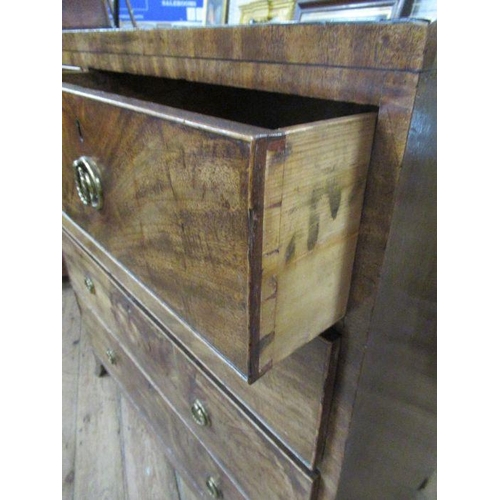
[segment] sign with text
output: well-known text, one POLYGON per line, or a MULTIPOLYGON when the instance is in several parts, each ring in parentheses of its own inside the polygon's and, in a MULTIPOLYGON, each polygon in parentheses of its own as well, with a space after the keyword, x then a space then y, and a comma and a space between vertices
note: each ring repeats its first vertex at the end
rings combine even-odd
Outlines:
MULTIPOLYGON (((135 19, 139 23, 151 24, 160 23, 184 23, 203 24, 204 20, 204 0, 130 0, 131 5, 135 19)), ((125 24, 131 21, 125 0, 120 1, 120 21, 125 24)))

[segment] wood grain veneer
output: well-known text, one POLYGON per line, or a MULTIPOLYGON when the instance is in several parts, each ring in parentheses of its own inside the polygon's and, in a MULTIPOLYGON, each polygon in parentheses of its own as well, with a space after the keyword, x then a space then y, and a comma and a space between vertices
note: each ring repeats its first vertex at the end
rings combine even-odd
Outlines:
MULTIPOLYGON (((221 29, 202 28, 189 30, 168 29, 145 31, 131 31, 109 30, 105 32, 88 30, 87 32, 70 31, 63 34, 63 63, 70 64, 71 57, 84 61, 94 55, 96 60, 105 60, 102 56, 113 56, 116 61, 126 66, 127 60, 117 56, 138 56, 136 71, 130 71, 124 66, 122 72, 144 72, 151 57, 174 57, 181 60, 201 58, 219 60, 265 62, 280 64, 296 64, 369 68, 406 71, 419 71, 427 66, 427 54, 429 35, 429 23, 422 21, 392 23, 337 23, 333 25, 317 23, 296 25, 241 26, 221 29)), ((88 66, 98 67, 93 64, 82 64, 88 66)))

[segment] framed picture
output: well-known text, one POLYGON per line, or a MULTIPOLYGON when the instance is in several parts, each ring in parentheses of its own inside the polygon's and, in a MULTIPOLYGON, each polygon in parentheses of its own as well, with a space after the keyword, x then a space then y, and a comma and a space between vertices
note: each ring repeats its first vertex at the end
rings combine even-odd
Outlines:
POLYGON ((109 28, 115 27, 114 22, 112 8, 108 13, 108 5, 100 0, 62 0, 62 29, 69 29, 109 28))
POLYGON ((366 21, 376 21, 401 18, 411 7, 412 0, 377 0, 365 2, 355 1, 351 2, 343 0, 297 0, 294 19, 300 22, 329 21, 347 22, 366 21))
POLYGON ((205 25, 210 26, 222 25, 227 23, 228 7, 228 0, 207 0, 206 12, 205 25))

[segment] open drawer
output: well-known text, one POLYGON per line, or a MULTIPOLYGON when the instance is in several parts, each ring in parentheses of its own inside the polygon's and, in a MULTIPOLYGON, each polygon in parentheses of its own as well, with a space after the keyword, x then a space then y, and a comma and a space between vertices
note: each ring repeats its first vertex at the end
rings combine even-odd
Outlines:
POLYGON ((63 209, 67 223, 76 225, 158 299, 168 315, 174 314, 250 382, 340 319, 345 313, 376 116, 372 110, 351 104, 154 78, 91 72, 64 76, 63 91, 63 209))

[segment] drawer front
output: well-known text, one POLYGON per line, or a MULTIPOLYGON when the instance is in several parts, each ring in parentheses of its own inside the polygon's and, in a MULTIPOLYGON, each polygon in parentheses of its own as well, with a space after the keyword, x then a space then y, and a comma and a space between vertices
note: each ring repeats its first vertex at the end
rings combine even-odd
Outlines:
MULTIPOLYGON (((191 378, 192 387, 191 396, 196 404, 196 417, 198 422, 208 422, 202 427, 198 424, 192 425, 190 420, 184 420, 192 410, 186 410, 181 399, 173 400, 168 399, 149 376, 139 369, 111 332, 103 325, 99 328, 99 322, 90 310, 83 308, 82 315, 88 317, 85 321, 89 326, 92 344, 97 354, 111 374, 121 385, 123 389, 152 423, 155 428, 169 427, 172 419, 165 418, 168 408, 180 419, 185 427, 184 433, 192 432, 220 465, 218 473, 206 472, 201 475, 203 479, 210 476, 220 479, 223 469, 241 489, 244 497, 257 500, 265 498, 282 499, 311 499, 315 497, 318 475, 304 471, 277 450, 271 450, 272 446, 261 432, 244 420, 248 419, 232 405, 218 394, 204 381, 191 378)), ((171 433, 178 434, 178 425, 172 430, 164 430, 164 434, 171 433)), ((171 379, 184 374, 171 374, 171 379)), ((207 469, 207 465, 203 463, 203 470, 207 469)))
MULTIPOLYGON (((311 499, 316 486, 317 474, 310 471, 282 451, 272 438, 255 423, 251 415, 244 411, 221 390, 177 348, 146 322, 122 298, 112 297, 111 313, 126 319, 126 323, 121 322, 118 329, 110 328, 110 332, 115 338, 115 343, 120 343, 124 352, 136 362, 186 425, 216 457, 218 461, 238 483, 249 498, 311 499)), ((83 312, 100 317, 105 322, 106 318, 100 316, 100 309, 93 309, 93 302, 81 292, 77 295, 83 312)), ((87 290, 87 295, 96 296, 101 285, 99 281, 93 279, 93 274, 86 274, 87 286, 91 277, 93 283, 87 290)), ((70 256, 69 261, 71 280, 75 280, 70 256)))
POLYGON ((212 478, 222 497, 228 499, 242 499, 246 498, 217 462, 188 429, 166 401, 157 391, 154 386, 121 348, 119 344, 99 320, 88 310, 82 309, 82 316, 83 325, 90 338, 91 344, 96 355, 127 395, 138 408, 139 412, 144 416, 162 443, 164 451, 169 459, 182 474, 188 478, 196 489, 200 498, 214 498, 208 490, 207 481, 212 478))
MULTIPOLYGON (((249 142, 186 126, 180 123, 68 92, 63 92, 63 211, 89 234, 176 313, 201 334, 242 372, 246 372, 248 363, 248 192, 251 146, 249 142), (76 186, 73 162, 82 157, 90 158, 103 193, 99 209, 83 203, 76 186)), ((82 182, 84 191, 87 174, 84 168, 82 182)))
MULTIPOLYGON (((207 350, 204 357, 196 358, 203 370, 210 366, 211 378, 225 387, 238 402, 244 406, 309 468, 313 470, 324 440, 326 416, 329 410, 328 404, 331 400, 338 342, 319 338, 309 343, 251 386, 239 378, 222 362, 217 363, 211 351, 207 350)), ((201 394, 199 385, 204 378, 180 348, 176 346, 168 332, 161 328, 144 314, 134 300, 116 286, 108 274, 95 263, 82 248, 63 234, 63 247, 73 286, 81 303, 95 312, 119 337, 124 346, 131 352, 165 394, 178 402, 189 420, 190 406, 201 394), (87 289, 86 282, 92 280, 91 290, 87 289)), ((195 432, 207 432, 194 426, 195 432)))

